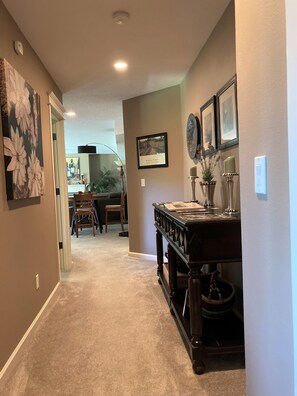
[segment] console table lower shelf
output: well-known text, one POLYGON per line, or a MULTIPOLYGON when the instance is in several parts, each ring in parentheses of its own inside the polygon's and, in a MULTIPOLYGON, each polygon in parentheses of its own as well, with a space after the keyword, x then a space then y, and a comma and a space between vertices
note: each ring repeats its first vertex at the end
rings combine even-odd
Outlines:
POLYGON ((219 316, 215 311, 215 318, 212 311, 214 307, 205 302, 203 291, 203 282, 205 284, 205 271, 213 273, 213 279, 218 275, 210 268, 215 268, 219 264, 224 268, 231 263, 241 265, 242 256, 241 243, 241 224, 239 215, 233 216, 226 215, 219 210, 209 210, 205 212, 177 212, 168 210, 164 204, 153 204, 156 233, 157 263, 157 273, 171 312, 174 316, 179 330, 191 359, 194 372, 201 375, 205 370, 205 358, 209 356, 223 354, 244 353, 243 322, 233 313, 231 302, 226 299, 219 309, 219 316), (167 253, 165 253, 168 263, 164 263, 164 252, 165 242, 167 246, 167 253))
POLYGON ((178 291, 174 297, 170 299, 169 291, 166 279, 160 273, 159 281, 169 306, 170 311, 174 318, 192 363, 193 371, 197 374, 204 374, 205 368, 204 359, 209 356, 225 354, 244 353, 244 333, 243 322, 237 317, 235 313, 231 311, 225 318, 215 319, 202 318, 203 334, 203 342, 197 345, 192 344, 190 328, 189 312, 189 308, 184 309, 185 290, 178 291))

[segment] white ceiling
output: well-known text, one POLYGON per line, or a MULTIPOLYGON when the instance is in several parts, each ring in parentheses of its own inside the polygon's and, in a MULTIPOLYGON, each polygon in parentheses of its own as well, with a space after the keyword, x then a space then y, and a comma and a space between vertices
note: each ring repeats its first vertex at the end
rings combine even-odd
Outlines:
POLYGON ((75 152, 77 145, 89 142, 100 141, 115 148, 115 134, 123 134, 122 107, 122 100, 179 84, 194 61, 228 4, 231 0, 21 0, 2 0, 8 10, 63 93, 63 101, 66 109, 75 111, 78 115, 73 119, 65 119, 66 152, 75 152), (117 10, 125 10, 131 14, 127 23, 123 25, 116 25, 111 15, 117 10), (119 59, 127 60, 129 67, 125 73, 116 73, 112 66, 113 62, 119 59))

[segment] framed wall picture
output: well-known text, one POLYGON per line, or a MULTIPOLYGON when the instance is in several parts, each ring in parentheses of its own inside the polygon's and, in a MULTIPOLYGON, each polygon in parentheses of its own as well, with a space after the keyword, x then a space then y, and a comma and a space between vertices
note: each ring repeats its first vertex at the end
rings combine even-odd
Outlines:
POLYGON ((150 168, 163 167, 168 167, 168 151, 167 132, 161 133, 142 136, 136 138, 137 148, 137 153, 138 169, 150 168))
POLYGON ((217 104, 218 126, 218 149, 224 149, 235 145, 239 143, 238 135, 238 130, 237 107, 237 89, 236 76, 235 76, 230 80, 218 91, 217 96, 217 104))
POLYGON ((81 184, 82 183, 81 179, 80 170, 80 164, 79 157, 67 157, 66 160, 66 167, 67 177, 67 181, 69 185, 77 184, 81 184))
POLYGON ((0 59, 0 95, 3 136, 4 159, 7 200, 16 200, 37 197, 41 196, 45 194, 45 181, 43 155, 41 123, 41 119, 40 96, 20 74, 15 70, 11 64, 4 59, 0 59))
POLYGON ((206 102, 201 108, 200 111, 201 117, 202 141, 201 143, 206 153, 208 152, 209 146, 213 146, 216 150, 217 146, 216 131, 216 115, 215 96, 214 96, 206 102))

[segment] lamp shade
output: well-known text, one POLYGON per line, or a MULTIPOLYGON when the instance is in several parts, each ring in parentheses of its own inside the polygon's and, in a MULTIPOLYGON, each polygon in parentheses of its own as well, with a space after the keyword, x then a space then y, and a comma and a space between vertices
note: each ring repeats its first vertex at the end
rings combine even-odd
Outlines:
POLYGON ((82 146, 78 146, 78 153, 81 154, 96 154, 96 146, 88 145, 84 145, 82 146))

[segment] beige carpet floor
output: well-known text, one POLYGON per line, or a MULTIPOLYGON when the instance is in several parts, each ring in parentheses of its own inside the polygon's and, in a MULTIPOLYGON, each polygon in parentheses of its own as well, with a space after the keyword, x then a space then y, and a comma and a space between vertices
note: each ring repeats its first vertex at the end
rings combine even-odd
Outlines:
POLYGON ((156 263, 128 257, 128 238, 118 237, 118 227, 114 226, 108 233, 98 234, 94 238, 88 229, 83 230, 79 238, 72 237, 73 270, 62 275, 62 283, 34 330, 30 340, 21 352, 19 361, 2 380, 0 387, 0 396, 176 396, 241 396, 245 395, 245 374, 243 358, 236 356, 213 358, 206 362, 207 371, 199 377, 193 373, 191 363, 156 277, 156 263))

